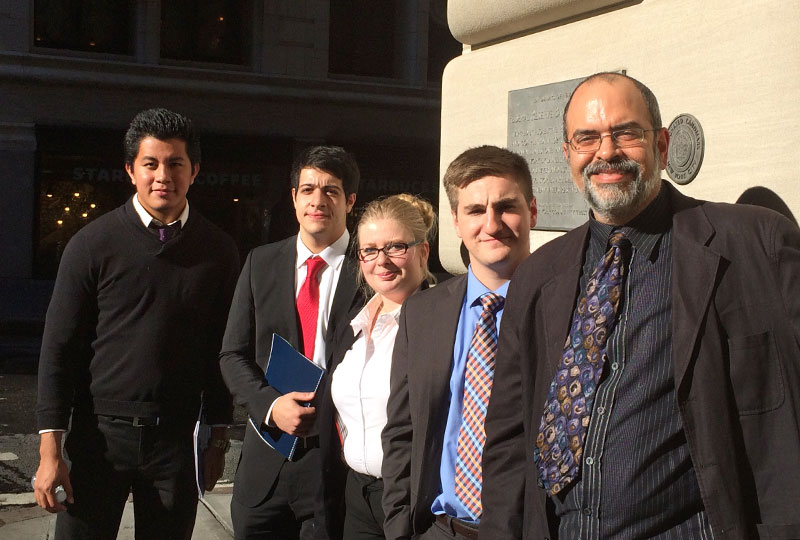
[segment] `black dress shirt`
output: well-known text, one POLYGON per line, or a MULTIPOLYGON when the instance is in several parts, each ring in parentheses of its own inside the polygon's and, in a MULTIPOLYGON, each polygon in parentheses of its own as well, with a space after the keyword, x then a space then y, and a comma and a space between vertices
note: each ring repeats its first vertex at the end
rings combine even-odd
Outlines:
MULTIPOLYGON (((671 292, 672 248, 671 214, 665 189, 634 221, 622 228, 632 245, 624 296, 620 304, 617 322, 607 343, 608 358, 598 387, 584 449, 581 475, 575 483, 553 499, 560 519, 559 537, 563 539, 711 539, 711 530, 703 505, 676 402, 672 364, 672 296, 671 292)), ((609 237, 616 228, 592 219, 580 286, 584 291, 587 280, 605 252, 609 237)))

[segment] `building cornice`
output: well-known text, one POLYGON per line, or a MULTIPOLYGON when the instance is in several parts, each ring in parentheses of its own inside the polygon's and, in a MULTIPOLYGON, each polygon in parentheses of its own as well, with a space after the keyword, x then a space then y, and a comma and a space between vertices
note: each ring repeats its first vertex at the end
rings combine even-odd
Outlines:
POLYGON ((226 69, 206 69, 188 66, 138 64, 132 61, 81 58, 66 56, 2 52, 0 56, 0 80, 13 80, 29 84, 78 86, 134 89, 138 88, 201 95, 214 95, 290 101, 306 101, 420 109, 440 109, 440 88, 417 88, 384 80, 375 81, 332 79, 304 79, 283 77, 226 69))

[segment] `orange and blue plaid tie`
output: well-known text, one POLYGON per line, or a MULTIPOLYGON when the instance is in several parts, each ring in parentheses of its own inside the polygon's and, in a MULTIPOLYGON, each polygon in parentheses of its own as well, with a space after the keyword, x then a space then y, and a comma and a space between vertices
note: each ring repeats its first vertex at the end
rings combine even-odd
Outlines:
POLYGON ((455 494, 472 518, 477 520, 481 515, 482 457, 485 440, 484 423, 493 380, 498 336, 496 320, 496 314, 503 307, 505 298, 492 292, 483 294, 480 298, 483 310, 473 335, 466 362, 462 420, 458 438, 455 474, 455 494))

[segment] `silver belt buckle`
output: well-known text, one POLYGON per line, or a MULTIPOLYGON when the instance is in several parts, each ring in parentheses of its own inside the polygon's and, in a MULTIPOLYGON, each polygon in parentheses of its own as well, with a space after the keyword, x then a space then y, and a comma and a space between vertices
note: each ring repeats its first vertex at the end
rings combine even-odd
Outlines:
POLYGON ((143 417, 133 417, 133 421, 132 425, 135 427, 143 427, 158 426, 160 423, 160 417, 156 417, 155 419, 155 423, 140 423, 140 419, 143 417))

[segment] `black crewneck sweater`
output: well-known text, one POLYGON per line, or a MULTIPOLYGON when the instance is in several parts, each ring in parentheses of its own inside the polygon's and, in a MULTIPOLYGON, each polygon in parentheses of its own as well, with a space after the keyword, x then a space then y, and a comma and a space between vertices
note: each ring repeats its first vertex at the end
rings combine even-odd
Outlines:
POLYGON ((130 201, 87 225, 72 238, 64 251, 46 318, 39 367, 39 394, 37 412, 39 429, 67 429, 72 406, 78 411, 124 416, 196 417, 203 391, 209 423, 220 424, 231 422, 232 402, 219 372, 218 353, 239 268, 238 252, 231 238, 190 207, 189 218, 178 236, 164 244, 144 226, 130 201))

